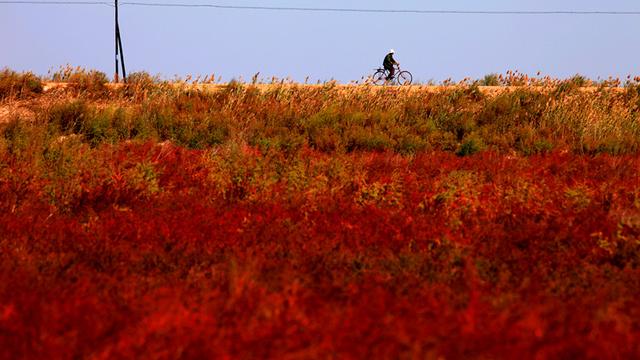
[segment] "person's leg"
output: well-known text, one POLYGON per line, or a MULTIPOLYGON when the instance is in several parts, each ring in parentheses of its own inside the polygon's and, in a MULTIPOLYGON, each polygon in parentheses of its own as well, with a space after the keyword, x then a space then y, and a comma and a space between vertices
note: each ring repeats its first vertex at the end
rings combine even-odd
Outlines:
POLYGON ((388 68, 385 69, 389 72, 389 73, 386 79, 389 80, 390 80, 394 77, 395 69, 392 67, 388 68))

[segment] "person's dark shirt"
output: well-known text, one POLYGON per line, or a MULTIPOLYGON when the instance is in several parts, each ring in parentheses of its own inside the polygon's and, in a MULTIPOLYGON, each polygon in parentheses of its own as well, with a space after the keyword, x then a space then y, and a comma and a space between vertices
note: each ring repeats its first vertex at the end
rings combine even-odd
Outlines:
POLYGON ((393 53, 390 53, 386 55, 383 62, 383 67, 386 68, 390 68, 397 63, 393 57, 393 53))

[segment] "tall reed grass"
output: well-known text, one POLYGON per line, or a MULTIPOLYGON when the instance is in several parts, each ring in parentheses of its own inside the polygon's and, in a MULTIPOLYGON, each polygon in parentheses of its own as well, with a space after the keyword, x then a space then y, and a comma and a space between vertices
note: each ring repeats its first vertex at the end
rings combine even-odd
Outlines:
POLYGON ((402 154, 412 154, 423 151, 450 151, 462 156, 484 150, 530 155, 557 150, 591 154, 634 154, 640 152, 640 87, 635 80, 628 80, 625 90, 603 86, 581 90, 587 80, 578 77, 556 83, 554 87, 542 88, 524 76, 510 73, 504 83, 525 83, 488 95, 475 84, 460 84, 437 91, 426 88, 378 88, 365 85, 341 87, 331 82, 317 87, 280 82, 265 86, 232 82, 216 92, 185 83, 172 84, 144 73, 133 74, 125 86, 106 89, 104 76, 89 71, 68 69, 54 74, 53 78, 77 81, 78 87, 50 94, 31 95, 31 109, 38 120, 24 126, 45 127, 50 134, 75 135, 93 146, 125 140, 170 141, 180 145, 198 149, 229 142, 254 146, 264 151, 279 150, 295 151, 307 147, 330 153, 361 151, 390 151, 402 154))

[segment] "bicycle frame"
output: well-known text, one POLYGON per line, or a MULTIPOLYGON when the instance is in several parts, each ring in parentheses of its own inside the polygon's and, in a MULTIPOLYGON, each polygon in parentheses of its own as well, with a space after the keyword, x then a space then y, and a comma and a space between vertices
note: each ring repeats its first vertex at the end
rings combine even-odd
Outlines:
MULTIPOLYGON (((390 78, 392 80, 396 79, 397 74, 398 74, 402 71, 399 65, 394 65, 395 71, 394 76, 390 78)), ((384 68, 378 68, 373 70, 377 71, 383 71, 388 78, 390 71, 384 68)))

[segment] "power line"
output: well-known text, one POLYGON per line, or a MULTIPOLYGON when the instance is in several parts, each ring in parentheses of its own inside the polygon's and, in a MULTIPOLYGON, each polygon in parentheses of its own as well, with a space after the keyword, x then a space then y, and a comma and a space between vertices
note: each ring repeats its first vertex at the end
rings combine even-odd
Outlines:
POLYGON ((0 4, 15 4, 38 5, 105 5, 113 8, 113 4, 109 2, 95 1, 27 1, 10 1, 0 0, 0 4))
POLYGON ((523 11, 461 10, 425 10, 403 9, 371 9, 349 8, 324 8, 302 7, 283 7, 261 6, 226 5, 212 4, 176 3, 130 2, 121 2, 122 5, 141 6, 164 7, 198 7, 226 9, 249 10, 295 11, 320 12, 343 12, 366 13, 395 13, 418 14, 455 14, 488 15, 640 15, 640 11, 564 11, 560 10, 544 11, 531 11, 527 10, 523 11))
MULTIPOLYGON (((156 7, 207 8, 239 10, 287 11, 310 12, 332 12, 355 13, 376 13, 399 14, 425 14, 448 15, 594 15, 633 16, 640 15, 640 11, 598 11, 564 10, 544 10, 540 11, 530 10, 430 10, 404 9, 372 9, 350 8, 289 7, 232 5, 185 3, 177 2, 173 3, 141 2, 126 1, 119 4, 125 6, 156 7)), ((113 6, 111 3, 99 1, 46 1, 28 0, 24 1, 0 0, 0 4, 21 4, 44 5, 102 5, 113 6)))

